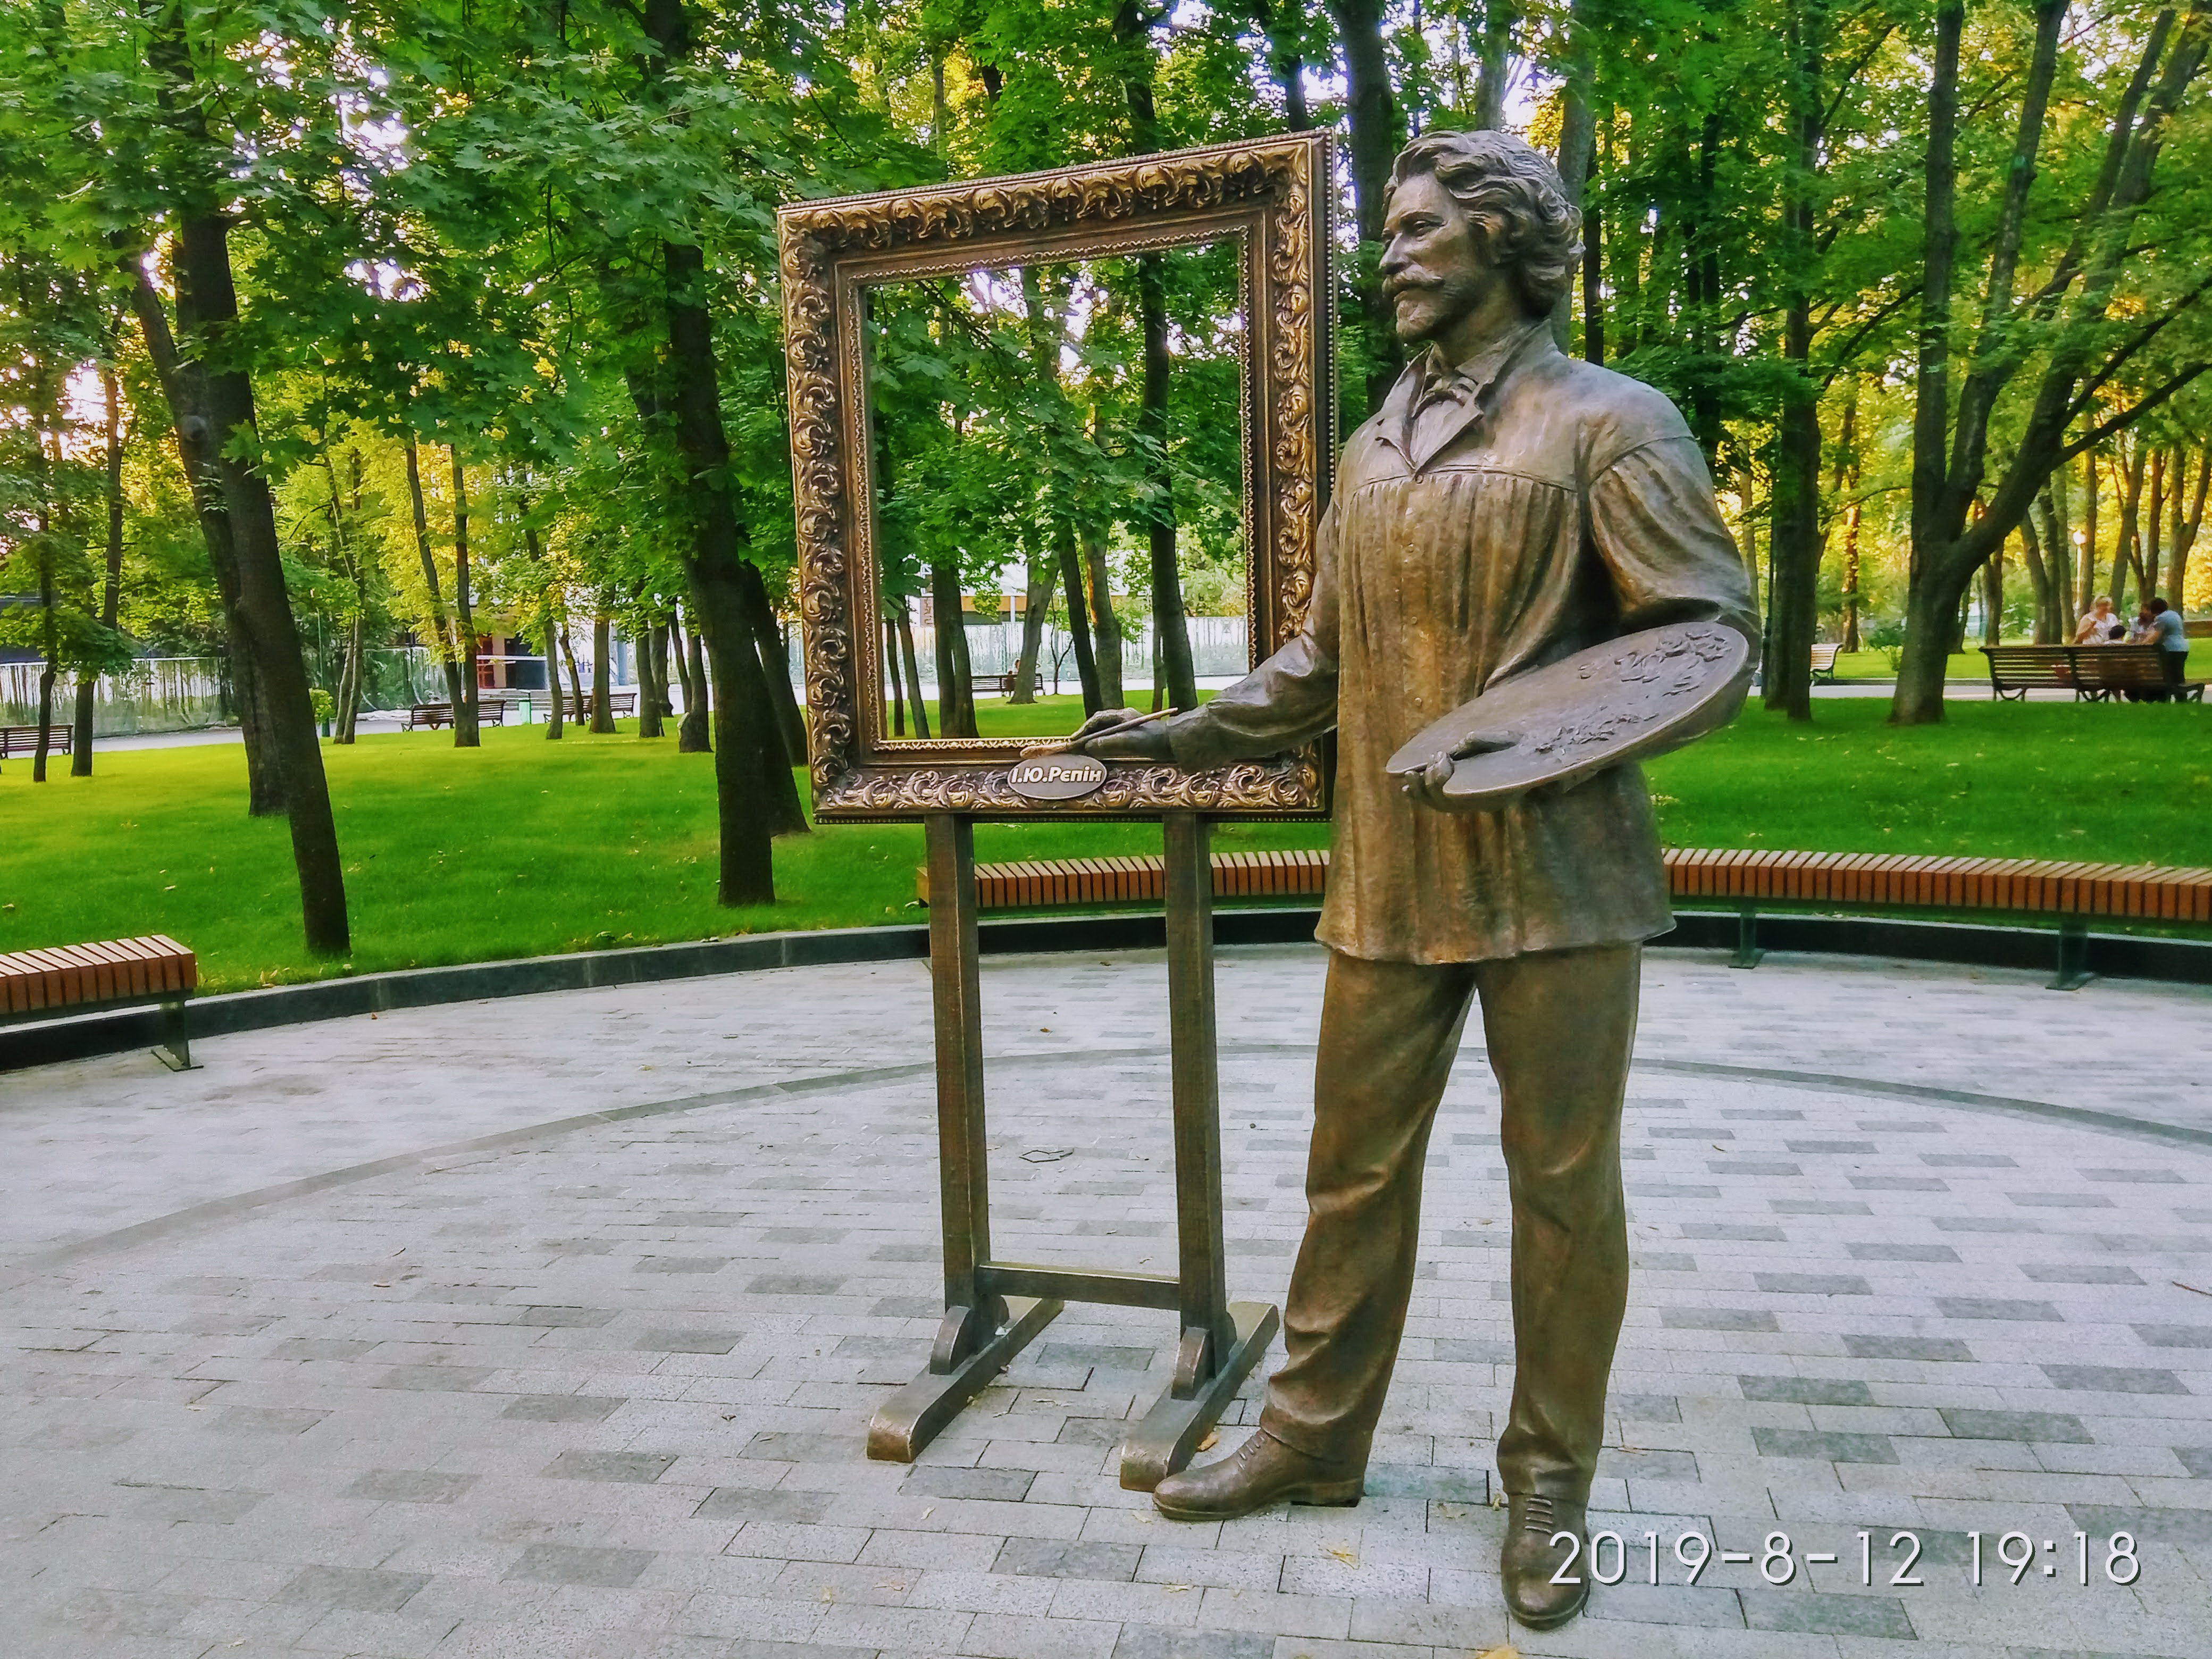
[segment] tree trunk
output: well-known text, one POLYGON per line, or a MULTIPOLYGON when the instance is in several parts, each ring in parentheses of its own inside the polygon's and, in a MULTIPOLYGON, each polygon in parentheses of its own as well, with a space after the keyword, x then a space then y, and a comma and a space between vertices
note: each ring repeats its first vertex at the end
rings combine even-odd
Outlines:
POLYGON ((1037 665, 1042 645, 1043 628, 1054 587, 1054 562, 1034 555, 1025 562, 1026 576, 1022 631, 1012 688, 1008 696, 1009 703, 1030 704, 1036 701, 1039 688, 1037 665))
POLYGON ((458 671, 460 695, 455 704, 453 726, 455 747, 480 747, 478 643, 473 619, 466 482, 459 448, 449 446, 456 565, 456 605, 459 663, 458 671))
POLYGON ((1349 131, 1348 159, 1360 247, 1356 284, 1364 320, 1368 410, 1378 406, 1403 365, 1402 353, 1395 335, 1393 308, 1382 289, 1378 270, 1390 167, 1402 140, 1402 125, 1393 92, 1389 49, 1382 31, 1386 10, 1382 0, 1329 0, 1328 9, 1336 21, 1343 46, 1349 131))
POLYGON ((429 607, 433 635, 432 647, 441 666, 454 720, 457 738, 465 696, 453 629, 445 609, 428 523, 426 501, 421 476, 418 444, 410 431, 404 443, 404 456, 416 547, 429 607))
POLYGON ((247 639, 233 533, 210 443, 215 428, 208 404, 204 374, 200 364, 180 353, 163 302, 137 252, 127 250, 118 258, 122 270, 131 285, 131 301, 172 414, 179 453, 222 604, 232 699, 240 723, 248 774, 249 814, 258 817, 285 811, 282 765, 269 732, 259 680, 247 639))
POLYGON ((2091 610, 2097 592, 2099 557, 2098 541, 2100 477, 2094 448, 2083 454, 2085 491, 2082 549, 2079 571, 2080 593, 2067 620, 2069 629, 2079 617, 2091 610))
POLYGON ((2120 454, 2123 484, 2112 588, 2116 610, 2126 615, 2130 608, 2126 602, 2127 578, 2132 573, 2136 579, 2136 604, 2150 596, 2142 580, 2142 564, 2140 537, 2142 501, 2147 471, 2143 445, 2140 441, 2123 446, 2120 454))
POLYGON ((910 601, 902 598, 899 603, 895 624, 900 653, 904 665, 908 701, 914 721, 914 736, 918 739, 929 739, 931 734, 919 672, 918 658, 911 626, 910 601))
MULTIPOLYGON (((118 622, 120 577, 125 550, 124 455, 119 385, 112 364, 103 362, 100 369, 105 413, 105 453, 106 560, 100 617, 102 624, 112 630, 118 622)), ((97 676, 80 674, 77 686, 71 775, 88 776, 93 774, 94 726, 97 676)))
POLYGON ((1983 645, 1994 646, 2002 643, 2003 589, 2002 556, 2001 552, 1993 556, 1981 568, 1984 607, 1983 645))
POLYGON ((613 733, 617 729, 611 706, 611 673, 612 642, 611 617, 602 610, 595 616, 593 628, 594 667, 592 679, 592 698, 589 729, 595 733, 613 733))
POLYGON ((1511 32, 1516 15, 1510 0, 1483 0, 1479 76, 1474 100, 1474 125, 1486 130, 1504 130, 1511 70, 1511 32))
POLYGON ((636 644, 639 689, 639 715, 637 736, 641 738, 658 739, 664 736, 662 708, 665 687, 661 680, 662 665, 657 659, 654 645, 658 625, 648 625, 636 644))
MULTIPOLYGON (((38 568, 42 612, 43 662, 38 681, 37 723, 33 750, 33 782, 46 782, 58 647, 51 520, 43 501, 40 513, 38 568)), ((42 462, 45 457, 45 433, 33 434, 42 462)))
POLYGON ((2195 542, 2201 531, 2208 503, 2208 493, 2212 493, 2212 445, 2199 451, 2193 486, 2190 491, 2186 510, 2179 481, 2185 468, 2186 452, 2177 452, 2177 482, 2172 495, 2173 511, 2164 592, 2172 605, 2183 606, 2186 592, 2189 561, 2195 542))
POLYGON ((1819 417, 1819 386, 1811 371, 1812 296, 1807 283, 1815 253, 1814 191, 1818 182, 1820 154, 1825 28, 1821 0, 1797 0, 1787 23, 1795 61, 1790 97, 1796 154, 1784 209, 1790 276, 1782 345, 1790 378, 1783 388, 1776 434, 1770 544, 1773 574, 1770 595, 1769 651, 1762 664, 1765 704, 1797 722, 1811 720, 1811 650, 1817 626, 1819 574, 1825 538, 1820 520, 1820 482, 1822 437, 1819 417))
POLYGON ((366 665, 366 617, 357 609, 349 624, 343 683, 337 711, 337 741, 349 746, 356 744, 359 712, 363 696, 363 684, 366 665))
POLYGON ((678 725, 678 753, 702 753, 710 751, 708 690, 702 642, 695 619, 684 634, 680 651, 686 666, 684 681, 685 707, 678 725))
MULTIPOLYGON (((1082 568, 1080 574, 1089 583, 1087 611, 1096 696, 1101 709, 1109 710, 1126 706, 1126 631, 1115 609, 1104 526, 1091 524, 1079 532, 1082 568)), ((1079 641, 1076 653, 1079 678, 1083 669, 1083 651, 1079 641)), ((1063 572, 1069 567, 1063 558, 1063 572)))
MULTIPOLYGON (((343 955, 350 946, 343 868, 303 653, 285 582, 272 498, 265 478, 247 459, 258 451, 253 388, 244 368, 222 366, 202 370, 212 425, 209 442, 231 528, 248 645, 265 700, 271 747, 278 757, 301 891, 306 944, 315 955, 343 955)), ((177 274, 179 318, 185 337, 219 364, 226 362, 225 338, 239 315, 230 264, 228 219, 215 210, 193 210, 179 216, 177 274)))
POLYGON ((896 626, 891 617, 887 614, 883 617, 878 634, 884 656, 885 669, 889 682, 888 709, 893 738, 902 738, 906 736, 906 714, 907 695, 900 659, 896 626))
POLYGON ((564 699, 562 694, 559 634, 552 605, 549 604, 541 610, 543 648, 549 707, 547 740, 559 741, 564 737, 565 721, 564 699))
MULTIPOLYGON (((758 567, 741 556, 736 571, 750 627, 757 642, 762 675, 772 721, 771 732, 777 739, 785 771, 808 763, 807 726, 793 685, 788 647, 758 567)), ((798 814, 797 797, 787 789, 789 811, 798 814)), ((803 814, 797 818, 797 830, 805 830, 803 814)))
POLYGON ((2049 526, 2047 519, 2039 528, 2037 514, 2032 514, 2021 524, 2021 532, 2024 562, 2033 597, 2033 642, 2040 645, 2057 643, 2059 638, 2056 619, 2058 613, 2053 573, 2043 547, 2043 532, 2049 526))
POLYGON ((965 634, 963 598, 956 566, 947 561, 931 563, 932 607, 938 686, 939 734, 945 738, 973 738, 978 735, 975 725, 971 664, 965 634))
POLYGON ((591 718, 584 713, 586 706, 579 665, 568 630, 564 611, 558 641, 566 664, 571 689, 572 707, 575 718, 580 724, 586 722, 591 718))

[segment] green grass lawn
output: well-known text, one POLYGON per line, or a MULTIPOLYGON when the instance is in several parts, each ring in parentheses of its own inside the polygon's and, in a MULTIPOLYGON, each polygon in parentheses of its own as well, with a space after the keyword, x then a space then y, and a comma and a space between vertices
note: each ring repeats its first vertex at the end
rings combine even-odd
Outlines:
MULTIPOLYGON (((570 732, 556 745, 533 726, 487 729, 481 750, 457 751, 445 733, 370 736, 352 748, 325 746, 347 868, 356 951, 345 966, 363 971, 792 928, 915 921, 913 872, 922 854, 919 825, 836 825, 778 844, 778 905, 726 911, 714 904, 712 757, 677 754, 673 741, 570 732)), ((1944 727, 1892 730, 1881 724, 1886 704, 1871 700, 1819 702, 1809 729, 1750 711, 1728 730, 1651 768, 1667 837, 1674 844, 2027 856, 2212 866, 2212 708, 2142 705, 1956 705, 1944 727)), ((27 762, 9 759, 0 781, 0 950, 151 933, 168 933, 198 950, 208 989, 284 982, 337 970, 304 956, 285 826, 245 817, 243 750, 221 745, 100 754, 94 777, 31 785, 27 762)), ((1048 858, 1158 851, 1153 824, 980 825, 980 858, 1048 858)), ((1221 851, 1326 845, 1325 824, 1224 825, 1221 851)), ((979 713, 988 730, 1065 731, 1073 722, 1071 699, 1024 710, 987 702, 979 713)))

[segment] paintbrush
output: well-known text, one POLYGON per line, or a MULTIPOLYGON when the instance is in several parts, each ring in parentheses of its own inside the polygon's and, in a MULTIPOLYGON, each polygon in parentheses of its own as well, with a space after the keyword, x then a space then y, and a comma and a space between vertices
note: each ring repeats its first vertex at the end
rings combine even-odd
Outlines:
POLYGON ((1023 752, 1023 759, 1036 758, 1052 755, 1074 752, 1079 746, 1103 738, 1121 733, 1182 712, 1176 708, 1168 708, 1139 714, 1133 718, 1085 735, 1079 738, 1072 738, 1054 743, 1025 748, 1023 752))

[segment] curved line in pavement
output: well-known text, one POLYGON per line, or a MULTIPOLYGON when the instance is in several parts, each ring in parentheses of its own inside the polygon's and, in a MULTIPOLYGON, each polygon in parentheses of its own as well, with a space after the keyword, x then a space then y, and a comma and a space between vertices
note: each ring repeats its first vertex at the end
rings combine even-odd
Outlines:
MULTIPOLYGON (((740 1105, 932 1077, 934 1060, 827 1073, 577 1115, 365 1162, 197 1204, 165 1215, 40 1252, 11 1264, 21 1269, 52 1269, 229 1220, 269 1206, 395 1173, 425 1170, 450 1160, 598 1127, 714 1107, 740 1105)), ((1631 1070, 1727 1079, 1992 1112, 2206 1151, 2212 1150, 2212 1132, 2084 1108, 1926 1085, 1797 1071, 1657 1058, 1638 1058, 1631 1070)), ((1136 1048, 1025 1052, 986 1057, 990 1067, 1158 1058, 1163 1052, 1157 1045, 1136 1048)), ((1222 1042, 1218 1050, 1226 1056, 1314 1052, 1310 1042, 1222 1042)), ((1462 1056, 1486 1059, 1483 1048, 1468 1044, 1462 1056)))

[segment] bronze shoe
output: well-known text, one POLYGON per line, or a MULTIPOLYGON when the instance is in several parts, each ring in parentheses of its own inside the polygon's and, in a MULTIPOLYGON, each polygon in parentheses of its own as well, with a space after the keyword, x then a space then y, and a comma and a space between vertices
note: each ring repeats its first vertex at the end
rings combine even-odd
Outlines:
POLYGON ((1364 1470, 1348 1463, 1326 1462, 1291 1448, 1262 1431, 1255 1431, 1233 1455, 1201 1468, 1188 1468, 1162 1480, 1152 1493, 1156 1510, 1170 1519, 1199 1522, 1226 1520, 1254 1513, 1285 1501, 1322 1506, 1356 1505, 1363 1492, 1364 1470))
POLYGON ((1545 1631, 1564 1625, 1582 1612, 1590 1593, 1586 1553, 1573 1554, 1574 1567, 1561 1575, 1561 1565, 1571 1559, 1571 1545, 1551 1542, 1555 1534, 1566 1533, 1585 1540, 1586 1505, 1540 1494, 1509 1494, 1507 1529, 1500 1556, 1504 1599, 1512 1617, 1529 1630, 1545 1631), (1571 1582, 1553 1583, 1556 1575, 1571 1582))

